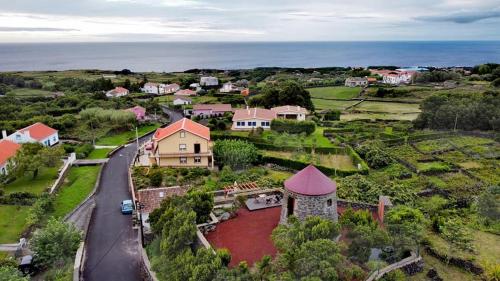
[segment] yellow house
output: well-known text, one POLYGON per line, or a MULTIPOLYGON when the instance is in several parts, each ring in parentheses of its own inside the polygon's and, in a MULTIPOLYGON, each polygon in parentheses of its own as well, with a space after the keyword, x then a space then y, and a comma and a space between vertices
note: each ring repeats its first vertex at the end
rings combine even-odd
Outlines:
POLYGON ((157 164, 158 166, 181 167, 202 167, 213 168, 212 142, 210 140, 210 129, 207 127, 186 118, 173 123, 167 127, 158 129, 153 136, 153 148, 149 155, 150 165, 157 164))

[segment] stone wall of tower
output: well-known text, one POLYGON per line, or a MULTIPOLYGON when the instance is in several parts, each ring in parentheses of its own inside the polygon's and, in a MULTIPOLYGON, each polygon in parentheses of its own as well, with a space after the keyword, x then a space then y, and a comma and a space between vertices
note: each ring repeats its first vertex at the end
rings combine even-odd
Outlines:
POLYGON ((338 218, 337 209, 337 204, 336 191, 330 194, 318 196, 310 196, 294 193, 290 191, 285 189, 281 213, 280 222, 282 224, 287 222, 288 204, 289 197, 293 197, 295 201, 293 212, 293 215, 302 221, 309 216, 317 216, 337 222, 338 218), (331 200, 331 206, 328 206, 328 200, 331 200))

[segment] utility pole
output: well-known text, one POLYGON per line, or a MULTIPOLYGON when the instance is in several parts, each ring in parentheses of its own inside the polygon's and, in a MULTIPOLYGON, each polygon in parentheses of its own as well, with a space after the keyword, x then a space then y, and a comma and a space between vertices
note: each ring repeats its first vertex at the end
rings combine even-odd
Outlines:
POLYGON ((139 145, 138 132, 138 128, 136 125, 135 129, 136 133, 136 138, 137 152, 139 152, 139 145))
POLYGON ((455 117, 454 128, 455 133, 456 131, 457 124, 458 118, 458 112, 457 112, 455 117))

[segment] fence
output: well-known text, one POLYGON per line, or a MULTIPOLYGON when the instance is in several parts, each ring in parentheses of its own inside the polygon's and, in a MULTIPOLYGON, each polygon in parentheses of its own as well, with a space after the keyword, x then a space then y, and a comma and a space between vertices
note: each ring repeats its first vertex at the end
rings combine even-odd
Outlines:
POLYGON ((55 182, 50 189, 49 193, 51 194, 55 192, 62 184, 66 175, 68 172, 73 163, 76 159, 76 154, 74 153, 70 153, 70 155, 66 161, 65 162, 63 167, 59 173, 57 180, 55 182))
POLYGON ((388 266, 373 272, 366 281, 370 281, 377 280, 381 278, 386 274, 392 271, 409 265, 420 261, 423 258, 419 255, 418 257, 415 253, 412 252, 410 256, 398 262, 388 265, 388 266))

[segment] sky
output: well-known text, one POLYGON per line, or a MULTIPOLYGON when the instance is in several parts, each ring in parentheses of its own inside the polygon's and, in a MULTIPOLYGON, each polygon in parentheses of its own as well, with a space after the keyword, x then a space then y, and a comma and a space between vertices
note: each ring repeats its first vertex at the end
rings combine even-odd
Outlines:
POLYGON ((381 1, 365 0, 0 0, 0 42, 119 42, 164 41, 386 41, 409 40, 500 40, 500 0, 385 0, 381 1))

